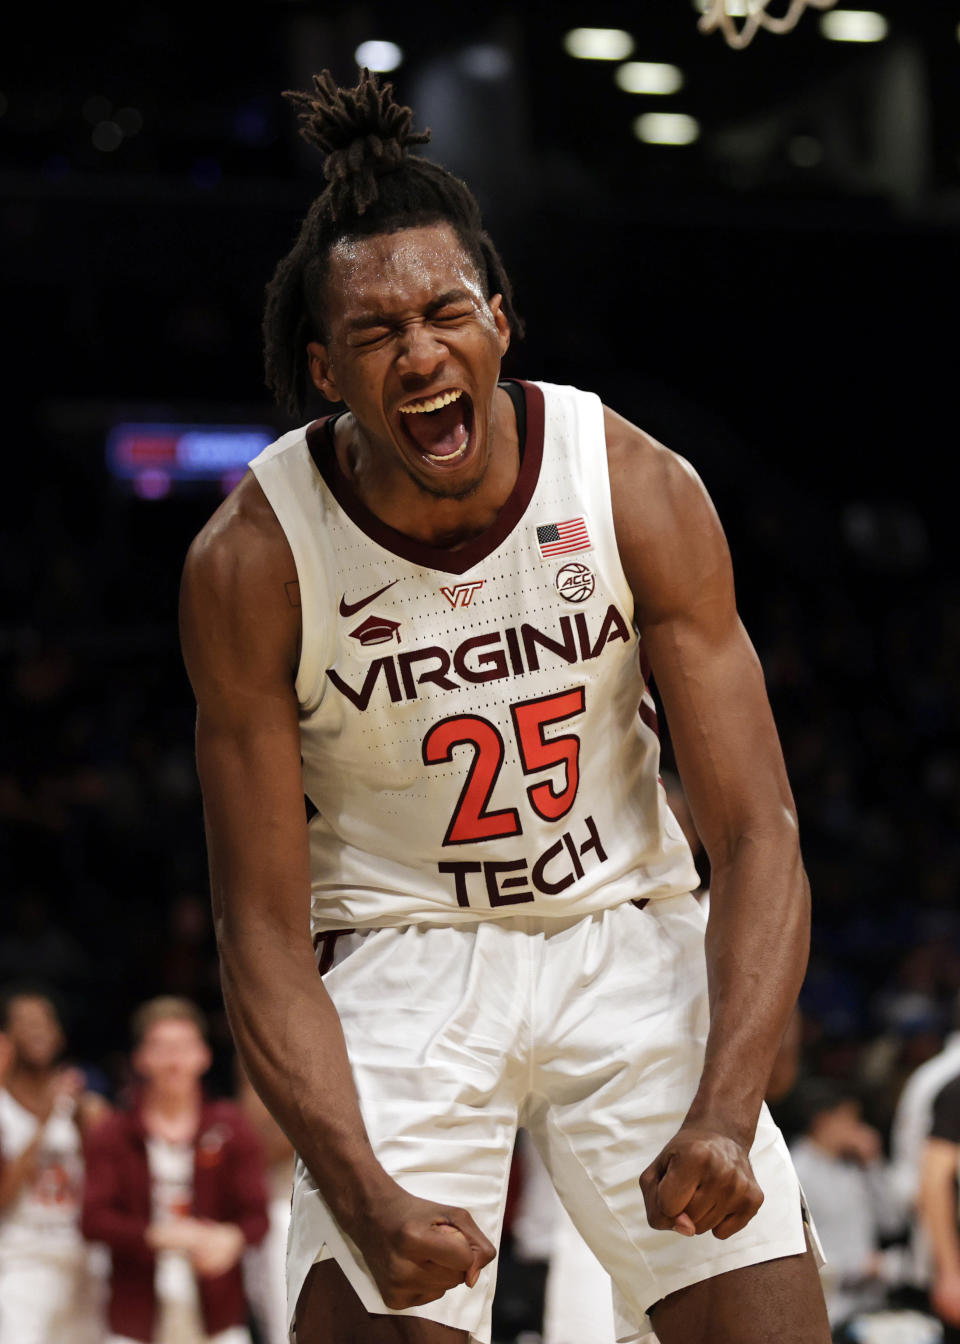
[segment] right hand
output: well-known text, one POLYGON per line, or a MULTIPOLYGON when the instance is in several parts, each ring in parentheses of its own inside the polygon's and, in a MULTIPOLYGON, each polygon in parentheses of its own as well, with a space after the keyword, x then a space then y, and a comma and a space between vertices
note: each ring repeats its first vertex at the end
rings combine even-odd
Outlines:
POLYGON ((462 1283, 473 1288, 483 1267, 495 1257, 495 1249, 465 1210, 420 1199, 398 1187, 383 1198, 350 1231, 388 1308, 395 1310, 421 1305, 439 1299, 447 1290, 462 1283))

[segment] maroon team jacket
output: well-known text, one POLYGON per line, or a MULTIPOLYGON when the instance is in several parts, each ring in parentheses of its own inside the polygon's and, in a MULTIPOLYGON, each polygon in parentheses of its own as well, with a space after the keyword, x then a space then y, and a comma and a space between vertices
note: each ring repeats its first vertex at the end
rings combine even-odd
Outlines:
MULTIPOLYGON (((82 1228, 85 1238, 107 1244, 113 1257, 108 1321, 112 1332, 148 1343, 152 1340, 157 1306, 154 1288, 155 1254, 145 1241, 145 1232, 151 1217, 151 1187, 146 1148, 146 1137, 139 1108, 112 1114, 93 1129, 85 1141, 85 1177, 82 1228)), ((205 1101, 195 1143, 192 1216, 239 1225, 249 1245, 261 1242, 267 1231, 266 1191, 263 1154, 258 1137, 238 1107, 229 1101, 205 1101)), ((197 1277, 205 1331, 212 1335, 249 1320, 239 1264, 225 1274, 214 1278, 197 1277)))

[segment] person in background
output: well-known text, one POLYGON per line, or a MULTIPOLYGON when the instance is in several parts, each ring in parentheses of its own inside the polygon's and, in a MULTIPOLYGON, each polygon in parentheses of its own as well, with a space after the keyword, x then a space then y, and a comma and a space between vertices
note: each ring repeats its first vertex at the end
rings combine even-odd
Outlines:
POLYGON ((83 1072, 60 1064, 66 1038, 52 997, 40 987, 19 986, 0 994, 0 1301, 0 1344, 95 1344, 104 1337, 97 1282, 79 1225, 83 1170, 81 1132, 103 1118, 108 1103, 86 1089, 83 1072))
POLYGON ((822 1273, 829 1318, 836 1338, 844 1338, 843 1329, 852 1316, 884 1307, 889 1287, 899 1281, 903 1267, 899 1248, 881 1251, 881 1239, 899 1233, 903 1229, 891 1191, 889 1172, 883 1156, 881 1134, 863 1120, 860 1101, 854 1090, 828 1079, 809 1079, 798 1091, 798 1105, 804 1118, 803 1134, 790 1145, 793 1161, 827 1258, 822 1273))
POLYGON ((960 1077, 955 1077, 935 1097, 929 1135, 923 1148, 918 1206, 918 1213, 930 1255, 930 1304, 943 1325, 943 1344, 960 1344, 960 1231, 958 1227, 958 1172, 960 1168, 960 1077))
POLYGON ((254 1319, 265 1344, 288 1344, 286 1274, 286 1248, 291 1206, 294 1164, 294 1152, 291 1144, 254 1089, 238 1059, 237 1064, 238 1085, 237 1100, 260 1139, 265 1152, 267 1171, 269 1231, 261 1244, 247 1249, 244 1258, 244 1281, 254 1319))
POLYGON ((232 1101, 208 1099, 201 1084, 212 1062, 203 1015, 190 1000, 162 996, 142 1005, 133 1017, 133 1067, 142 1085, 131 1110, 115 1113, 92 1133, 86 1149, 87 1175, 82 1224, 85 1236, 108 1245, 113 1262, 109 1304, 110 1344, 251 1344, 240 1260, 246 1248, 263 1240, 268 1226, 263 1148, 240 1108, 232 1101))
POLYGON ((925 1144, 932 1124, 934 1101, 947 1083, 960 1076, 960 994, 953 1009, 953 1030, 946 1036, 941 1050, 917 1068, 906 1081, 895 1108, 891 1129, 891 1173, 894 1193, 900 1204, 902 1215, 910 1226, 910 1257, 906 1276, 910 1287, 925 1300, 930 1287, 932 1268, 923 1219, 916 1216, 925 1144))

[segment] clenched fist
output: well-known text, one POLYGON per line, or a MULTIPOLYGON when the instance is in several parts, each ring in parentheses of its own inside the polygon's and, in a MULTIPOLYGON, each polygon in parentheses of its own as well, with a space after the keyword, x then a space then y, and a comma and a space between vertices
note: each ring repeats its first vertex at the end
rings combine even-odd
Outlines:
POLYGON ((742 1229, 761 1207, 764 1196, 753 1175, 747 1150, 730 1137, 702 1127, 683 1126, 639 1178, 650 1226, 691 1236, 709 1231, 724 1240, 742 1229))
POLYGON ((495 1249, 465 1210, 417 1198, 399 1187, 382 1199, 351 1231, 387 1307, 396 1310, 437 1300, 449 1289, 463 1283, 473 1288, 483 1267, 495 1257, 495 1249))

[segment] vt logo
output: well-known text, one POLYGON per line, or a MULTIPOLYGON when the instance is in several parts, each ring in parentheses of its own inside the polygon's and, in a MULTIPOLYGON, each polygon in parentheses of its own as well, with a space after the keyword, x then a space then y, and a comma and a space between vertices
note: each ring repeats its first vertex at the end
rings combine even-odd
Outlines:
POLYGON ((458 584, 452 587, 441 587, 441 591, 453 607, 467 607, 471 604, 474 594, 483 586, 484 580, 481 579, 458 584))

